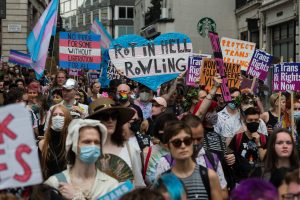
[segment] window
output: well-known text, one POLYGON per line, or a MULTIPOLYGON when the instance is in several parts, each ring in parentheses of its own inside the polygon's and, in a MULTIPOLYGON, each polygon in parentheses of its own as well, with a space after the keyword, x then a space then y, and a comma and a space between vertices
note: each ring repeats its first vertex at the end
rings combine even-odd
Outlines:
POLYGON ((77 0, 72 0, 71 3, 71 10, 76 10, 77 8, 77 0))
POLYGON ((71 27, 76 27, 76 16, 72 16, 71 19, 71 27))
POLYGON ((79 21, 79 17, 80 16, 76 15, 76 27, 80 26, 78 25, 79 21))
POLYGON ((90 22, 93 23, 93 19, 94 15, 93 17, 93 11, 91 11, 90 14, 90 19, 91 17, 90 22))
POLYGON ((84 0, 78 0, 78 7, 82 7, 83 5, 84 0))
POLYGON ((86 15, 87 14, 83 13, 83 26, 87 25, 86 24, 86 15))
POLYGON ((70 1, 66 1, 64 4, 65 10, 65 12, 69 12, 71 8, 70 5, 70 1))
POLYGON ((105 8, 101 8, 101 20, 107 20, 108 18, 108 11, 106 6, 105 8))
POLYGON ((118 12, 120 20, 121 19, 132 19, 133 17, 133 7, 119 7, 119 12, 118 12))
POLYGON ((91 13, 90 12, 86 12, 86 19, 85 23, 88 24, 90 23, 91 15, 91 13))
POLYGON ((118 37, 122 36, 123 35, 133 34, 134 32, 134 27, 132 26, 119 26, 118 29, 118 37))
POLYGON ((291 22, 286 22, 282 24, 276 25, 272 27, 271 26, 272 40, 272 52, 274 56, 279 57, 283 56, 284 61, 288 61, 291 59, 295 60, 295 21, 289 21, 291 22))

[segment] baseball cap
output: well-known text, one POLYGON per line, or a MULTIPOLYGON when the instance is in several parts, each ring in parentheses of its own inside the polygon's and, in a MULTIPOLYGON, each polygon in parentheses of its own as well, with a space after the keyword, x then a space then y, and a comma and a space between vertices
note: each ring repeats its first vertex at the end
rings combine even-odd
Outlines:
POLYGON ((167 107, 167 103, 165 99, 162 97, 156 97, 152 99, 152 103, 154 101, 160 105, 164 107, 167 107))
POLYGON ((68 89, 66 90, 77 89, 78 85, 76 80, 70 78, 68 79, 67 80, 63 86, 63 88, 68 89))

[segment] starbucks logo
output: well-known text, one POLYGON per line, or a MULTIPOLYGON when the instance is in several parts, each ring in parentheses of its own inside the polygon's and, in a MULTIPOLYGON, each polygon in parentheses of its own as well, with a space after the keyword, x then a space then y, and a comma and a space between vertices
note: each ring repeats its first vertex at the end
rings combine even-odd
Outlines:
POLYGON ((197 29, 199 34, 203 37, 208 37, 208 32, 211 31, 216 32, 216 24, 214 20, 210 18, 206 17, 201 19, 200 19, 197 25, 197 29))

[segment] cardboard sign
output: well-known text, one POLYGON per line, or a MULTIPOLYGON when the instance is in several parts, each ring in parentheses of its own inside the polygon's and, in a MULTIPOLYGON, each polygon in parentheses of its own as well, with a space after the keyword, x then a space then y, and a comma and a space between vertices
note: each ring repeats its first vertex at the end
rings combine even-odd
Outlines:
POLYGON ((257 49, 256 49, 251 61, 247 70, 247 74, 257 78, 264 81, 266 79, 268 72, 268 70, 272 62, 273 57, 269 54, 261 50, 257 49))
POLYGON ((134 189, 134 187, 132 183, 129 180, 124 183, 120 185, 116 188, 110 192, 106 194, 105 195, 98 198, 96 199, 99 200, 118 200, 120 197, 134 189))
POLYGON ((59 49, 59 64, 61 68, 85 69, 89 69, 98 70, 100 69, 101 58, 100 39, 100 35, 87 34, 83 34, 67 32, 60 32, 59 49))
POLYGON ((153 90, 157 90, 160 85, 177 77, 179 73, 186 71, 189 57, 192 53, 192 44, 189 37, 180 33, 167 33, 159 36, 152 41, 149 41, 142 37, 137 35, 128 35, 122 36, 113 41, 110 47, 109 54, 111 61, 118 71, 119 69, 126 77, 145 85, 153 90))
POLYGON ((34 139, 34 135, 31 123, 31 118, 30 114, 23 104, 13 104, 1 108, 0 111, 0 181, 0 189, 3 189, 13 187, 20 187, 32 185, 41 183, 43 181, 38 154, 37 150, 38 150, 34 139))
MULTIPOLYGON (((204 85, 205 86, 205 90, 209 90, 208 91, 212 88, 214 83, 213 79, 217 71, 217 69, 216 62, 212 59, 203 58, 203 64, 201 68, 201 72, 200 85, 204 85)), ((234 87, 239 88, 240 86, 240 79, 241 69, 240 65, 232 63, 224 63, 225 69, 225 75, 227 78, 228 87, 234 87)), ((216 93, 221 94, 221 89, 218 89, 216 93)))
POLYGON ((275 65, 274 68, 273 87, 273 91, 288 91, 286 90, 295 91, 300 91, 300 63, 280 63, 282 64, 275 65))
POLYGON ((221 40, 221 46, 224 62, 233 63, 235 63, 241 65, 241 69, 245 71, 246 71, 248 67, 252 57, 254 53, 256 44, 254 43, 241 40, 232 39, 230 38, 222 37, 221 40))
POLYGON ((197 88, 199 80, 200 76, 200 68, 202 64, 202 59, 206 57, 212 57, 209 55, 194 55, 189 57, 188 69, 186 73, 186 85, 192 86, 197 88))
POLYGON ((223 58, 220 45, 219 38, 218 34, 214 32, 209 32, 209 37, 211 41, 212 47, 214 54, 215 59, 217 67, 217 70, 220 75, 222 79, 221 88, 223 98, 225 102, 229 102, 231 101, 231 97, 230 92, 228 86, 228 81, 225 72, 225 70, 223 58))

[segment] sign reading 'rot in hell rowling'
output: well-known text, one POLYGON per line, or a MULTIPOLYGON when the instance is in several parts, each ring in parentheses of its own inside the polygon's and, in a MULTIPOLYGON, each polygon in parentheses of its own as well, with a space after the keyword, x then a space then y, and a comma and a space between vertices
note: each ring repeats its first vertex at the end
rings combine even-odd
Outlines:
POLYGON ((88 34, 84 34, 65 32, 60 32, 59 51, 59 65, 63 68, 81 69, 100 70, 101 57, 100 40, 100 35, 88 34))
POLYGON ((37 150, 36 144, 35 143, 33 130, 31 124, 31 118, 30 114, 23 104, 14 104, 12 105, 6 106, 0 109, 0 179, 0 189, 3 189, 13 187, 19 187, 31 185, 38 184, 42 182, 42 178, 39 160, 37 150))
POLYGON ((300 63, 280 63, 282 64, 275 65, 274 68, 273 87, 273 91, 288 91, 286 90, 295 91, 300 91, 300 63))

